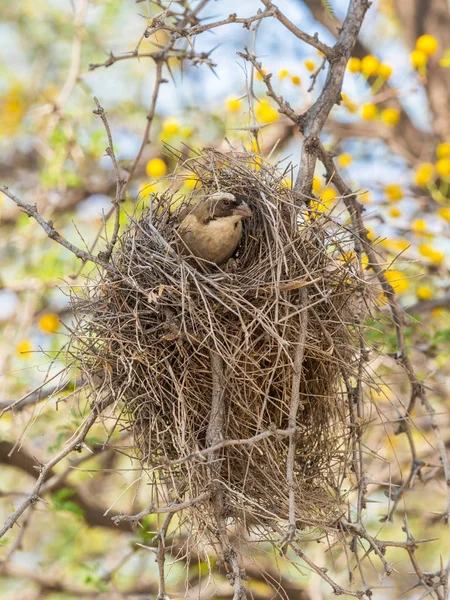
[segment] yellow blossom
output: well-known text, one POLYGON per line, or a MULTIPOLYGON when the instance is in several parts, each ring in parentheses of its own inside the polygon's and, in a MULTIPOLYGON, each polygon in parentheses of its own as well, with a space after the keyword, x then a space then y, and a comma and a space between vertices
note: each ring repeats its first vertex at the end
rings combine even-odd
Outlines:
POLYGON ((337 157, 337 161, 338 165, 342 168, 346 168, 347 167, 351 164, 352 160, 351 154, 347 153, 343 153, 337 157))
POLYGON ((418 245, 418 248, 419 252, 422 256, 429 257, 430 257, 434 251, 432 247, 428 244, 424 243, 422 243, 418 245))
POLYGON ((311 208, 319 212, 324 212, 322 213, 328 212, 334 202, 336 198, 336 191, 331 188, 326 188, 321 191, 319 195, 321 201, 313 202, 311 204, 311 208))
POLYGON ((442 177, 449 177, 450 175, 450 159, 446 158, 441 158, 443 159, 439 159, 436 163, 436 170, 438 174, 442 177))
POLYGON ((375 237, 375 233, 372 227, 368 226, 366 226, 367 238, 372 241, 373 241, 375 237))
POLYGON ((402 252, 409 248, 410 245, 408 241, 404 240, 394 240, 386 239, 381 241, 380 245, 387 249, 391 252, 396 253, 402 252))
POLYGON ((427 228, 426 221, 422 219, 415 219, 411 224, 411 230, 415 232, 416 233, 423 233, 427 231, 427 228))
POLYGON ((369 259, 367 255, 365 254, 363 254, 360 261, 362 270, 363 269, 367 269, 369 265, 369 259))
POLYGON ((374 120, 377 116, 377 108, 374 104, 370 103, 369 103, 362 105, 361 112, 362 118, 366 120, 374 120))
POLYGON ((351 262, 352 262, 355 260, 356 256, 355 252, 351 250, 349 250, 349 251, 341 253, 341 260, 346 263, 351 262))
POLYGON ((286 79, 284 78, 288 77, 289 73, 287 69, 283 69, 279 71, 278 77, 281 79, 286 79))
POLYGON ((180 132, 183 137, 188 138, 192 136, 194 132, 193 128, 188 126, 183 126, 185 127, 182 127, 180 132))
POLYGON ((360 194, 359 195, 360 202, 363 204, 369 204, 371 200, 370 192, 368 191, 366 191, 360 194))
POLYGON ((146 166, 146 172, 149 177, 156 178, 163 177, 167 172, 167 168, 166 164, 163 159, 159 158, 154 158, 149 160, 146 166))
POLYGON ((306 60, 305 59, 304 64, 306 68, 309 72, 313 72, 315 70, 316 66, 315 62, 312 60, 306 60))
POLYGON ((415 172, 414 176, 414 180, 416 184, 420 187, 424 187, 433 181, 435 173, 435 169, 433 164, 425 162, 418 165, 415 172))
POLYGON ((438 158, 449 158, 450 156, 450 143, 446 142, 438 144, 438 145, 436 149, 436 154, 438 158))
POLYGON ((257 118, 259 122, 264 123, 269 123, 278 120, 279 116, 278 112, 270 103, 267 99, 262 99, 259 103, 256 108, 255 113, 257 118))
POLYGON ((440 207, 437 212, 440 217, 445 220, 449 222, 450 222, 450 207, 440 207))
POLYGON ((268 72, 264 69, 262 69, 262 74, 258 71, 256 71, 255 77, 260 81, 264 80, 263 79, 263 75, 266 75, 267 73, 268 72))
POLYGON ((184 181, 184 186, 190 190, 191 190, 195 188, 199 181, 199 179, 198 178, 194 176, 190 176, 189 178, 184 181))
POLYGON ((22 87, 16 86, 9 91, 0 101, 0 137, 3 135, 14 132, 20 124, 25 114, 26 108, 24 101, 22 87))
POLYGON ((292 187, 292 183, 291 179, 284 178, 282 181, 282 183, 283 187, 290 188, 292 187))
POLYGON ((33 347, 31 341, 27 339, 24 339, 19 342, 16 347, 16 351, 19 356, 23 358, 29 358, 30 354, 29 353, 33 351, 33 347))
POLYGON ((320 195, 323 204, 327 205, 327 206, 331 204, 336 198, 336 191, 331 188, 328 187, 322 191, 320 195))
POLYGON ((361 61, 359 58, 355 57, 351 57, 348 62, 347 65, 348 70, 352 73, 360 73, 361 71, 361 61))
POLYGON ((433 294, 431 287, 425 285, 423 286, 419 286, 416 291, 416 293, 417 297, 421 300, 428 300, 432 298, 433 294))
POLYGON ((162 130, 163 134, 170 135, 176 135, 180 130, 180 126, 178 121, 174 118, 168 118, 163 121, 162 126, 162 130))
POLYGON ((386 125, 390 126, 394 126, 399 122, 400 118, 400 112, 398 109, 394 108, 385 108, 381 113, 381 119, 386 125))
POLYGON ((291 78, 292 83, 296 86, 300 86, 301 84, 301 80, 299 76, 293 75, 291 78))
POLYGON ((41 330, 46 333, 53 333, 57 331, 59 327, 59 319, 57 315, 53 313, 48 313, 43 315, 39 318, 38 325, 41 330))
POLYGON ((397 270, 389 270, 385 272, 385 276, 387 280, 391 285, 394 289, 396 293, 400 294, 407 290, 409 286, 409 281, 401 271, 397 270))
POLYGON ((385 80, 389 79, 392 74, 393 70, 391 66, 385 63, 381 63, 378 68, 378 75, 385 80))
POLYGON ((314 194, 318 194, 322 188, 322 183, 319 177, 315 176, 313 179, 312 186, 312 190, 314 194))
POLYGON ((401 212, 398 208, 394 207, 389 209, 389 216, 393 218, 398 218, 401 216, 401 212))
POLYGON ((230 96, 226 101, 226 107, 229 112, 238 112, 240 109, 242 104, 242 100, 235 96, 230 96))
POLYGON ((441 264, 443 261, 445 256, 444 252, 433 250, 428 257, 432 263, 433 263, 437 265, 441 264))
POLYGON ((394 202, 401 200, 403 197, 403 192, 401 187, 397 184, 390 184, 385 186, 384 191, 384 192, 386 196, 389 201, 394 202))
POLYGON ((416 50, 420 51, 424 53, 428 56, 432 55, 436 52, 438 47, 438 43, 437 39, 433 36, 428 34, 426 34, 419 37, 416 42, 416 50))
POLYGON ((362 59, 361 64, 361 71, 365 77, 375 76, 378 73, 379 61, 375 56, 371 55, 367 55, 362 59))
POLYGON ((415 50, 411 52, 410 57, 411 62, 413 67, 418 70, 422 69, 426 66, 428 58, 427 54, 420 50, 415 50))
POLYGON ((140 191, 141 195, 143 193, 149 194, 154 193, 157 191, 157 187, 154 183, 150 182, 146 182, 148 183, 144 184, 140 191))

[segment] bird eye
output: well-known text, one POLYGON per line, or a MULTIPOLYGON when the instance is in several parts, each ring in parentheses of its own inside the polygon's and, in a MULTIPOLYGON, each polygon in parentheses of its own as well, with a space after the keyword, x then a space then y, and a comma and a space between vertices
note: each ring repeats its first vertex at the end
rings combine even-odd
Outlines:
POLYGON ((231 200, 225 198, 225 199, 222 200, 223 205, 225 206, 229 206, 231 204, 231 200))

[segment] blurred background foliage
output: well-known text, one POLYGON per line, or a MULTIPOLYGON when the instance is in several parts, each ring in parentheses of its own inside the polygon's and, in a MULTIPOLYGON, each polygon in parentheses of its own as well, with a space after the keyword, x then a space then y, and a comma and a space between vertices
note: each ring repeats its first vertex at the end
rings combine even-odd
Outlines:
MULTIPOLYGON (((345 77, 342 100, 333 110, 322 139, 336 154, 339 168, 364 205, 366 227, 386 263, 387 275, 411 317, 406 333, 412 359, 426 385, 443 428, 446 446, 450 446, 449 403, 450 280, 449 276, 450 182, 450 23, 447 0, 431 0, 425 8, 418 2, 376 0, 369 10, 345 77)), ((155 64, 149 56, 167 42, 168 32, 141 37, 159 7, 151 2, 130 3, 119 0, 26 0, 2 5, 0 57, 0 180, 20 197, 37 207, 67 238, 82 247, 91 247, 101 231, 97 251, 105 245, 104 222, 114 195, 115 181, 102 122, 93 112, 95 95, 107 112, 120 167, 126 171, 140 150, 155 79, 155 64)), ((264 82, 235 53, 246 45, 253 48, 276 89, 299 112, 311 106, 325 78, 321 54, 288 35, 278 22, 266 18, 255 31, 232 24, 201 35, 195 41, 196 52, 210 53, 204 64, 193 65, 180 53, 175 53, 166 70, 150 135, 123 204, 123 227, 137 200, 176 184, 181 194, 196 186, 194 178, 165 179, 177 165, 171 146, 186 153, 207 146, 244 148, 291 162, 298 163, 301 137, 265 93, 264 82)), ((4 521, 37 473, 33 465, 49 458, 74 433, 87 409, 63 371, 67 358, 62 350, 71 326, 68 286, 86 286, 89 269, 53 241, 6 197, 0 195, 0 410, 37 388, 27 405, 1 414, 0 425, 0 512, 4 521)), ((61 480, 0 547, 0 585, 2 598, 155 597, 156 567, 153 553, 145 549, 160 525, 156 516, 135 533, 111 523, 110 515, 145 505, 145 485, 140 465, 126 452, 132 443, 125 432, 114 433, 115 448, 100 452, 106 436, 103 424, 97 424, 86 441, 93 456, 84 450, 68 469, 60 464, 54 473, 61 480)), ((406 384, 399 368, 388 355, 395 350, 395 337, 382 294, 378 293, 381 314, 368 324, 367 342, 383 354, 370 364, 380 383, 370 390, 374 426, 369 428, 367 450, 374 455, 369 474, 377 481, 401 481, 408 452, 406 440, 394 434, 398 406, 405 405, 406 384)), ((445 504, 445 484, 436 478, 441 471, 419 407, 414 437, 421 456, 429 457, 429 467, 418 490, 403 498, 400 512, 407 510, 416 538, 437 537, 432 550, 420 549, 423 564, 432 571, 449 546, 440 516, 445 504)), ((262 549, 268 580, 282 578, 285 596, 276 596, 270 585, 253 572, 255 597, 328 598, 331 593, 304 568, 283 566, 281 577, 273 550, 262 549)), ((281 8, 305 30, 332 44, 348 3, 344 1, 287 0, 281 8)), ((209 569, 193 549, 192 555, 172 564, 169 581, 179 589, 179 597, 197 597, 201 578, 209 569), (186 580, 194 591, 183 592, 186 580)), ((313 184, 317 210, 331 211, 345 219, 342 201, 319 167, 313 184)), ((256 14, 260 2, 211 2, 201 15, 217 21, 236 11, 240 17, 256 14)), ((388 537, 402 539, 401 518, 382 524, 377 521, 386 511, 386 496, 376 487, 369 519, 388 537)), ((228 584, 219 574, 205 586, 205 599, 213 588, 221 598, 231 597, 228 584)), ((407 575, 379 592, 377 598, 396 598, 409 582, 407 575)), ((346 572, 346 555, 336 546, 331 563, 335 573, 346 572)), ((391 563, 405 558, 392 552, 391 563)), ((376 565, 367 572, 376 579, 376 565)))

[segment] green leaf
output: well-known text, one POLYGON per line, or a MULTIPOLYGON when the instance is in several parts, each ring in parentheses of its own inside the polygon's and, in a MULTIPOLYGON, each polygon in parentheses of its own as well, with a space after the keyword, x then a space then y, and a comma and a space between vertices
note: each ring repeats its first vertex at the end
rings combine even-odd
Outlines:
POLYGON ((72 488, 66 487, 68 488, 62 488, 54 493, 52 497, 53 501, 60 502, 61 502, 70 498, 75 494, 75 490, 72 488))

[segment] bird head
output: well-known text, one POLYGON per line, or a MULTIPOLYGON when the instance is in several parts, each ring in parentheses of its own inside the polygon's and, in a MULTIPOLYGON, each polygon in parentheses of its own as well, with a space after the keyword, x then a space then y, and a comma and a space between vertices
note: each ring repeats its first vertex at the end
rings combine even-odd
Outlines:
POLYGON ((233 216, 238 216, 242 218, 252 217, 252 212, 245 200, 240 196, 236 196, 230 193, 222 192, 216 192, 206 200, 208 211, 211 217, 215 219, 218 218, 233 216))

